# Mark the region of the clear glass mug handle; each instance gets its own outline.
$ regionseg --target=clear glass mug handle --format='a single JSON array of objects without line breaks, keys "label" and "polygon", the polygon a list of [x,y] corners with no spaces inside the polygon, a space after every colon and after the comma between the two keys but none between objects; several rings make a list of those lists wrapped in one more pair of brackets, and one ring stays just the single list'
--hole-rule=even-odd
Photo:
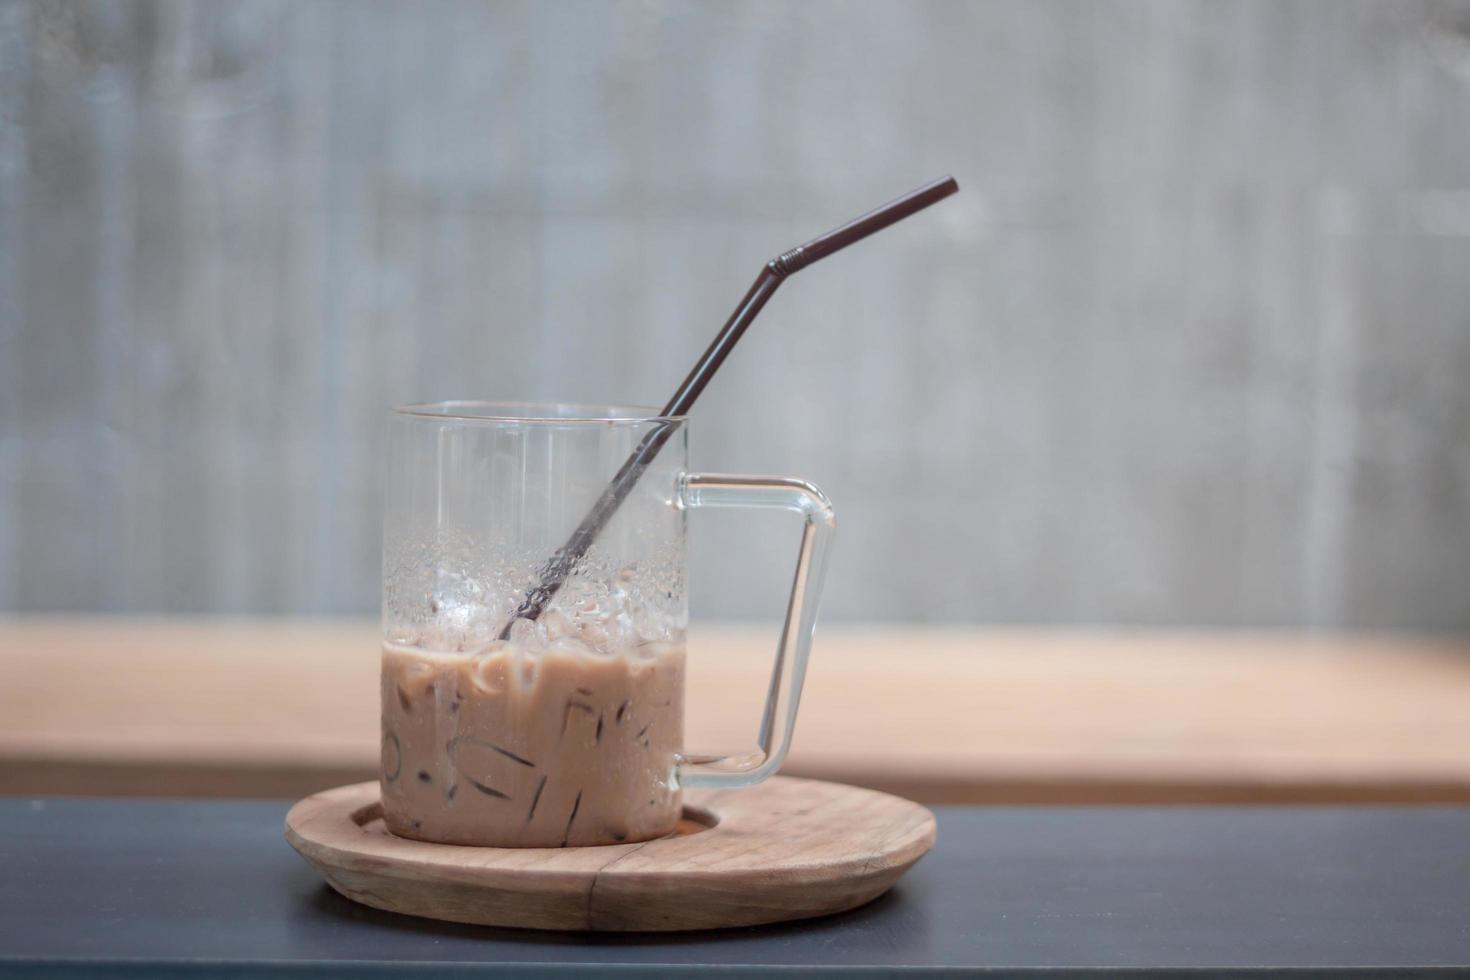
[{"label": "clear glass mug handle", "polygon": [[739,787],[754,784],[773,774],[785,759],[793,733],[812,640],[828,552],[835,529],[835,516],[829,500],[814,485],[792,478],[687,473],[679,483],[678,505],[690,509],[707,507],[793,510],[805,517],[793,585],[762,716],[756,750],[738,755],[714,757],[683,754],[676,767],[676,778],[683,787]]}]

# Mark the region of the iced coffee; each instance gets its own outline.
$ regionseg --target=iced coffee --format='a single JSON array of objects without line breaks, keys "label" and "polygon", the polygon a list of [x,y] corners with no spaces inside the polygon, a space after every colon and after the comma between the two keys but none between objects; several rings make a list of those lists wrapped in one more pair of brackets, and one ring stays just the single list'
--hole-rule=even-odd
[{"label": "iced coffee", "polygon": [[382,802],[385,824],[395,835],[443,843],[497,846],[546,847],[611,844],[652,839],[673,831],[681,807],[674,771],[683,733],[684,649],[682,639],[620,643],[589,628],[558,630],[554,612],[548,622],[468,651],[439,649],[430,637],[414,645],[385,644],[382,656]]}]

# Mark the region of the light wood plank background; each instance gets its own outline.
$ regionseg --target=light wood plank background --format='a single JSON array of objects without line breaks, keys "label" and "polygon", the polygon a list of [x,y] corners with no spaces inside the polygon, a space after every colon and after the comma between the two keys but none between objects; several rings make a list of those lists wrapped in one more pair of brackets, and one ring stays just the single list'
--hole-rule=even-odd
[{"label": "light wood plank background", "polygon": [[[787,772],[875,787],[929,803],[1470,802],[1470,643],[1397,635],[1308,637],[1280,632],[1081,631],[853,626],[819,631]],[[373,777],[379,750],[378,632],[373,622],[77,617],[0,619],[0,794],[297,796]],[[753,745],[778,628],[697,624],[690,641],[687,740],[692,751],[741,751]]]},{"label": "light wood plank background", "polygon": [[[783,290],[698,408],[693,455],[699,468],[796,473],[820,483],[836,501],[842,525],[826,618],[1465,629],[1470,617],[1470,3],[1357,0],[922,2],[96,2],[0,0],[0,609],[359,614],[376,608],[381,414],[389,402],[454,396],[660,402],[768,256],[927,178],[952,170],[965,192],[939,210],[806,273]],[[691,590],[697,613],[726,619],[773,616],[786,584],[791,528],[699,516]]]}]

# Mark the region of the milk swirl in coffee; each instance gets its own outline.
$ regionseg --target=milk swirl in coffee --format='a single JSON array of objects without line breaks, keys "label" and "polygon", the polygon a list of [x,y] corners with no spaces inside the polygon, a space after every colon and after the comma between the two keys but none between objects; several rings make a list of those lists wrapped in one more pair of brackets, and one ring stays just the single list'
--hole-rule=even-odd
[{"label": "milk swirl in coffee", "polygon": [[551,847],[646,841],[672,831],[681,806],[674,771],[683,734],[684,646],[682,630],[650,641],[611,622],[618,616],[584,613],[576,620],[553,608],[537,622],[517,622],[508,641],[495,640],[464,651],[452,633],[427,631],[413,643],[384,643],[382,658],[382,799],[385,824],[395,835],[443,843],[502,846]]}]

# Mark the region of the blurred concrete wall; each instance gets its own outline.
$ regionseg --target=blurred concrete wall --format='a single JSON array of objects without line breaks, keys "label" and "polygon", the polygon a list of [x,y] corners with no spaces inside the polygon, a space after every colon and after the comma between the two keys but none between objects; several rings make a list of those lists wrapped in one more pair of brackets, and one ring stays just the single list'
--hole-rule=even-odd
[{"label": "blurred concrete wall", "polygon": [[[698,407],[693,438],[699,468],[796,473],[821,483],[838,504],[841,529],[826,609],[831,618],[1463,628],[1470,626],[1470,5],[1379,2],[1158,2],[34,3],[0,0],[0,609],[359,613],[376,608],[381,421],[389,402],[456,397],[662,402],[767,257],[926,179],[953,171],[963,195],[787,284]],[[701,616],[775,616],[787,584],[796,531],[788,522],[696,514],[693,604]]]}]

